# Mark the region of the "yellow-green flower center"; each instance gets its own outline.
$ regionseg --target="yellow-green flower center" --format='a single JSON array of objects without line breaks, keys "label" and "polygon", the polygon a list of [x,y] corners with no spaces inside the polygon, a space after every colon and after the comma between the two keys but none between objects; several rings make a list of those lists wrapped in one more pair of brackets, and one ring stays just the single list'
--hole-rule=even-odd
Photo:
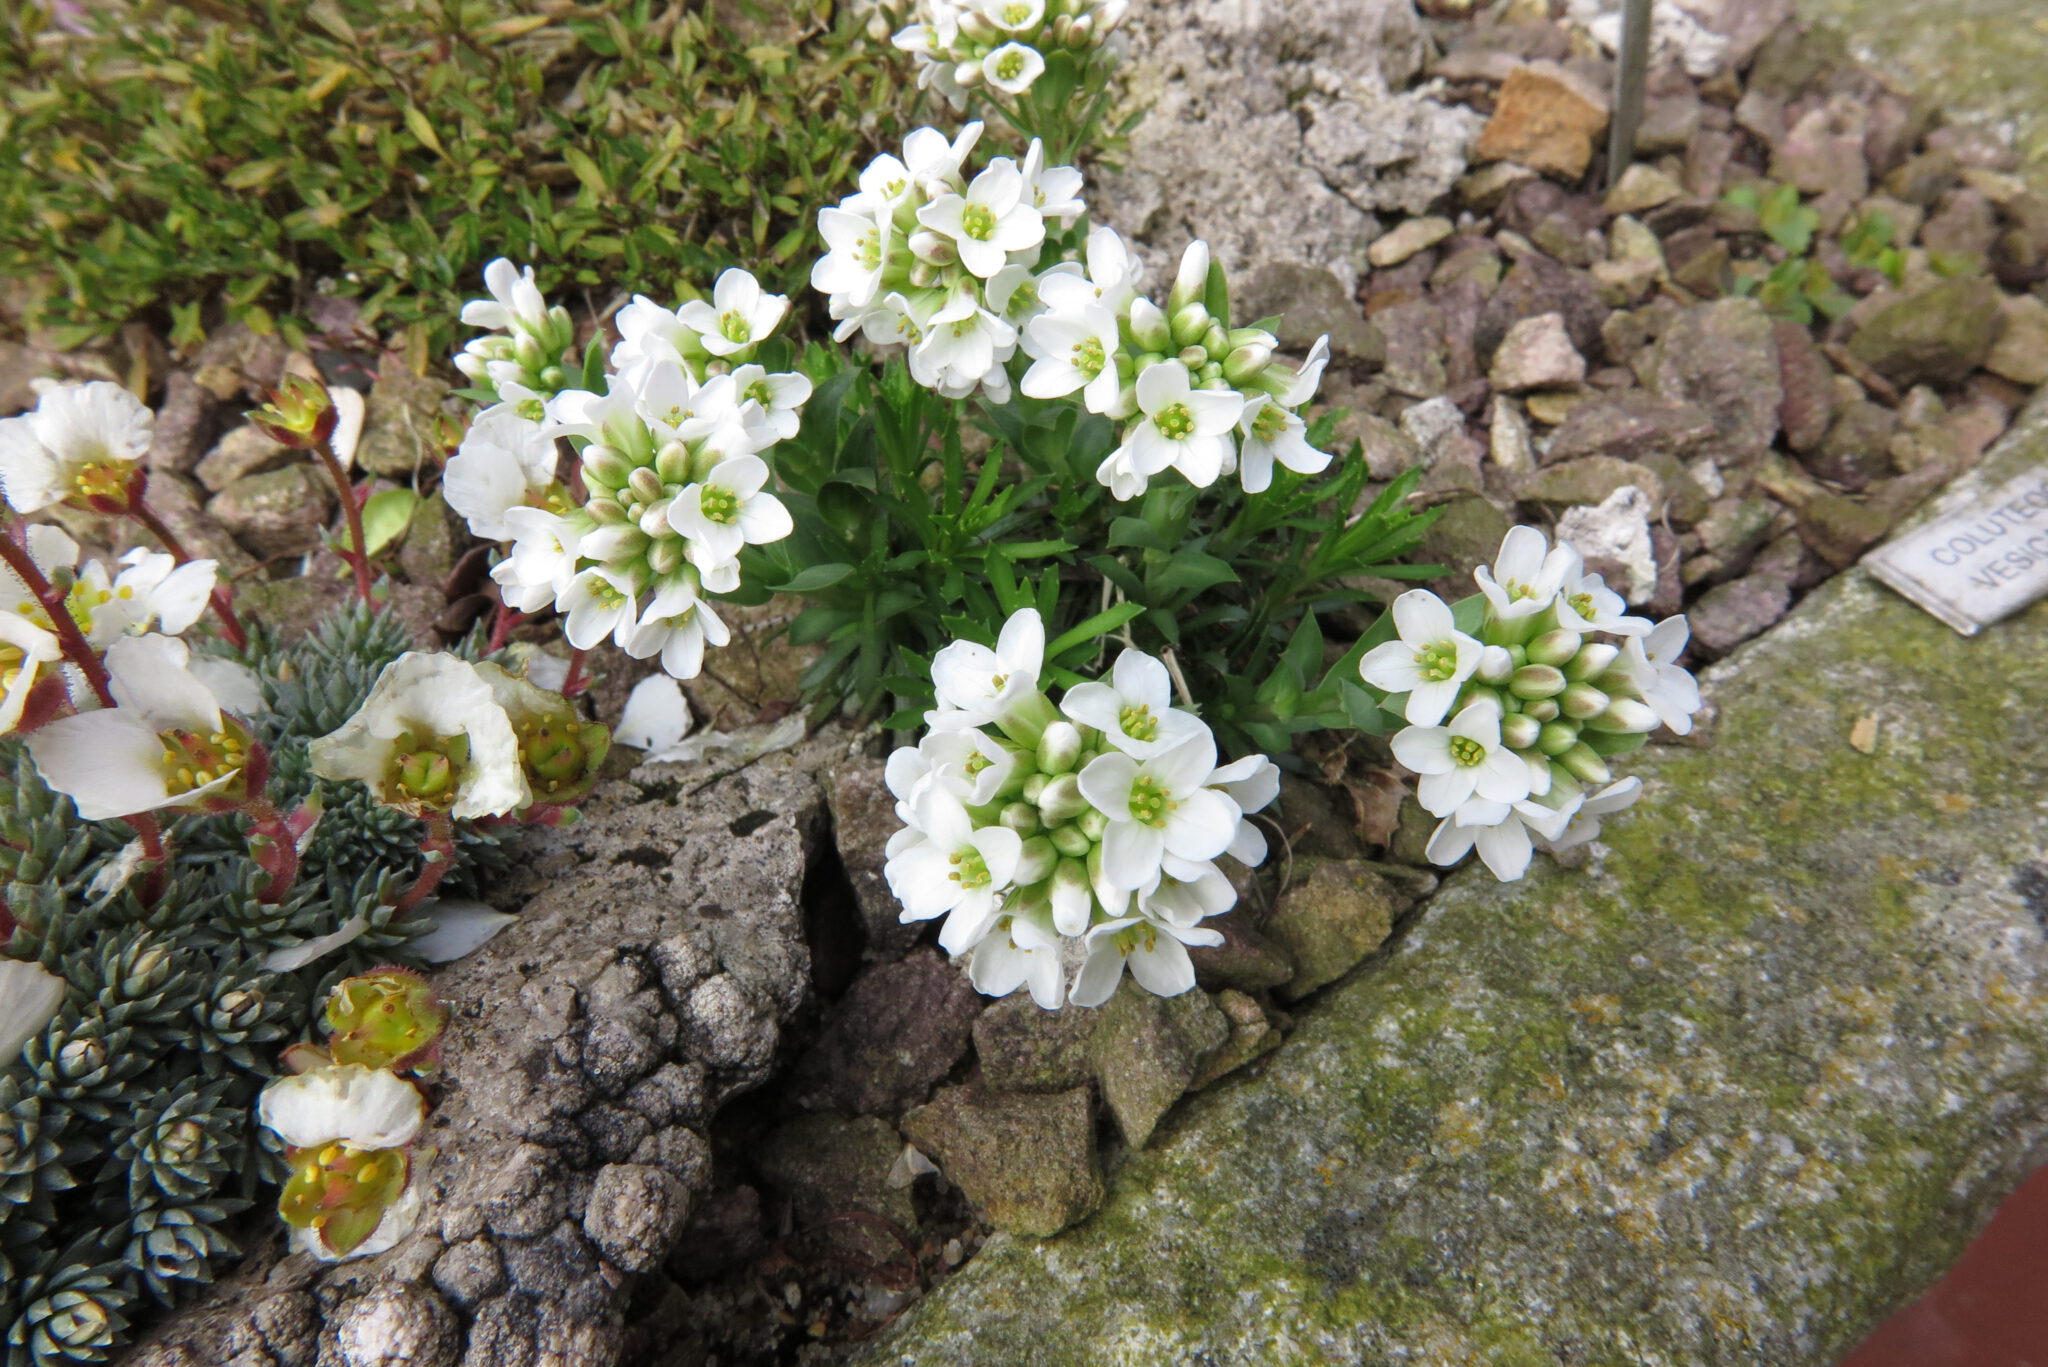
[{"label": "yellow-green flower center", "polygon": [[1566,600],[1570,608],[1586,621],[1593,621],[1597,616],[1597,608],[1590,593],[1584,592],[1571,596]]},{"label": "yellow-green flower center", "polygon": [[1162,828],[1177,804],[1155,778],[1142,774],[1134,780],[1129,800],[1129,805],[1133,818],[1141,823]]},{"label": "yellow-green flower center", "polygon": [[1455,763],[1464,767],[1476,766],[1484,761],[1488,753],[1486,745],[1467,737],[1453,736],[1449,745],[1451,755]]},{"label": "yellow-green flower center", "polygon": [[986,241],[993,237],[997,224],[996,215],[986,206],[970,203],[964,209],[962,215],[962,234],[976,241]]},{"label": "yellow-green flower center", "polygon": [[707,520],[722,525],[734,523],[739,515],[739,500],[734,491],[722,486],[706,484],[699,496],[700,509]]},{"label": "yellow-green flower center", "polygon": [[1457,669],[1457,654],[1455,645],[1445,642],[1426,646],[1415,653],[1415,664],[1428,682],[1444,682],[1455,677]]},{"label": "yellow-green flower center", "polygon": [[406,798],[438,808],[445,808],[453,804],[463,768],[469,759],[469,743],[466,734],[451,737],[409,736],[401,739],[395,747],[387,768],[387,786]]},{"label": "yellow-green flower center", "polygon": [[125,506],[128,483],[135,469],[131,463],[107,460],[86,462],[78,467],[72,477],[72,488],[66,500],[81,505],[93,499]]},{"label": "yellow-green flower center", "polygon": [[1273,403],[1265,403],[1253,421],[1252,433],[1255,438],[1270,443],[1278,439],[1286,429],[1288,414],[1286,410]]},{"label": "yellow-green flower center", "polygon": [[1026,65],[1024,55],[1021,51],[1014,50],[1003,54],[996,64],[996,76],[1002,80],[1014,80],[1021,75]]},{"label": "yellow-green flower center", "polygon": [[1185,403],[1176,402],[1166,406],[1153,416],[1153,423],[1162,435],[1172,440],[1184,440],[1193,434],[1195,426],[1194,415]]},{"label": "yellow-green flower center", "polygon": [[1106,356],[1101,340],[1091,336],[1076,344],[1072,349],[1071,362],[1077,370],[1092,380],[1101,373],[1106,363]]},{"label": "yellow-green flower center", "polygon": [[1124,734],[1134,740],[1147,743],[1157,737],[1159,721],[1146,704],[1123,707],[1119,716],[1119,724]]},{"label": "yellow-green flower center", "polygon": [[967,890],[975,890],[988,886],[992,880],[984,859],[978,851],[969,849],[956,852],[949,857],[951,869],[947,877]]},{"label": "yellow-green flower center", "polygon": [[187,793],[241,770],[247,759],[247,740],[231,728],[208,735],[179,729],[173,729],[158,733],[162,748],[161,761],[168,793],[172,795]]},{"label": "yellow-green flower center", "polygon": [[751,336],[750,324],[747,318],[737,310],[727,310],[719,316],[719,327],[721,335],[729,342],[736,345],[744,344],[750,340]]}]

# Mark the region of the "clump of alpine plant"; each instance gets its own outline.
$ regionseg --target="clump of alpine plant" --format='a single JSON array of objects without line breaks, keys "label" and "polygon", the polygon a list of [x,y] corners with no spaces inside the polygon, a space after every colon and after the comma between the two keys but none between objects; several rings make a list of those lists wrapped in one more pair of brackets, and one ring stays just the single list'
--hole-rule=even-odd
[{"label": "clump of alpine plant", "polygon": [[1128,11],[1128,0],[916,0],[908,9],[908,24],[892,36],[893,45],[915,58],[919,88],[937,91],[957,110],[965,109],[974,91],[999,100],[1026,95],[1047,71],[1048,58],[1063,52],[1084,57],[1105,45]]},{"label": "clump of alpine plant", "polygon": [[1268,490],[1276,463],[1302,475],[1324,471],[1333,458],[1309,443],[1303,411],[1316,394],[1330,351],[1321,338],[1297,368],[1277,361],[1277,337],[1267,326],[1233,324],[1225,274],[1199,239],[1187,248],[1163,307],[1140,294],[1141,266],[1114,230],[1096,226],[1074,254],[1056,248],[1047,224],[1069,229],[1085,215],[1082,175],[1072,167],[1045,167],[1043,145],[1034,139],[1022,163],[998,156],[971,177],[965,167],[983,126],[970,122],[954,140],[929,127],[910,134],[901,157],[885,153],[861,173],[859,191],[819,214],[828,253],[813,268],[812,287],[826,294],[840,341],[858,334],[877,346],[903,345],[915,381],[951,399],[980,393],[991,403],[1007,402],[1014,386],[1029,398],[1070,400],[1123,423],[1119,445],[1100,463],[1096,478],[1119,500],[1135,499],[1169,468],[1199,489],[1235,473],[1248,494]]},{"label": "clump of alpine plant", "polygon": [[1056,704],[1040,687],[1045,641],[1039,614],[1027,609],[1009,617],[994,648],[962,640],[939,650],[931,665],[937,701],[924,740],[891,755],[885,774],[904,828],[889,841],[885,876],[907,922],[944,918],[938,942],[951,954],[966,957],[975,987],[997,997],[1026,986],[1040,1007],[1099,1006],[1115,992],[1127,969],[1140,986],[1164,997],[1186,992],[1196,981],[1187,946],[1218,944],[1222,936],[1199,923],[1234,906],[1237,892],[1216,861],[1227,855],[1252,866],[1265,858],[1265,839],[1248,818],[1278,795],[1278,769],[1262,755],[1219,765],[1214,735],[1194,713],[1173,706],[1170,674],[1160,661],[1135,649],[1122,652],[1107,680],[1074,684]]},{"label": "clump of alpine plant", "polygon": [[1447,867],[1473,852],[1503,882],[1522,878],[1538,846],[1561,849],[1595,838],[1601,819],[1633,804],[1641,790],[1640,779],[1616,780],[1609,762],[1641,746],[1660,725],[1686,735],[1702,702],[1694,677],[1676,663],[1689,635],[1682,615],[1655,624],[1627,613],[1625,602],[1564,543],[1553,547],[1536,528],[1511,528],[1495,561],[1474,574],[1482,593],[1455,609],[1427,591],[1410,591],[1396,600],[1389,618],[1396,637],[1373,648],[1359,660],[1360,677],[1382,697],[1381,706],[1409,723],[1390,740],[1395,757],[1418,775],[1417,800],[1440,821],[1426,849],[1431,861]]},{"label": "clump of alpine plant", "polygon": [[[609,640],[635,658],[655,658],[673,678],[695,678],[707,648],[726,645],[730,635],[709,597],[740,589],[740,551],[790,535],[794,522],[773,492],[765,452],[797,433],[800,409],[813,390],[808,376],[770,371],[755,358],[787,314],[787,298],[765,293],[750,273],[731,269],[719,277],[710,300],[694,299],[672,309],[639,295],[615,319],[621,335],[604,374],[596,364],[541,376],[484,368],[500,402],[481,413],[447,467],[448,500],[480,537],[510,544],[492,572],[507,607],[520,613],[559,612],[570,646],[581,653]],[[486,271],[519,304],[526,280],[501,260]],[[513,305],[479,301],[463,311],[465,321],[492,322]],[[574,473],[558,468],[558,440],[567,438]],[[506,316],[533,318],[534,297]]]}]

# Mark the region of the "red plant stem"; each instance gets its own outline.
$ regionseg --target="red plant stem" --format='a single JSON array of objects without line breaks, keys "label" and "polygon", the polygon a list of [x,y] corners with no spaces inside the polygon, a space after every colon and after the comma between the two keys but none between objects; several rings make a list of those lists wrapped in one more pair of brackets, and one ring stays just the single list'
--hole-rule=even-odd
[{"label": "red plant stem", "polygon": [[394,912],[401,916],[411,913],[432,894],[453,863],[455,848],[453,823],[445,813],[433,813],[426,817],[427,830],[420,845],[426,860],[414,883],[394,904]]},{"label": "red plant stem", "polygon": [[572,698],[581,692],[586,686],[584,671],[587,651],[580,649],[572,649],[568,670],[560,693],[565,698]]},{"label": "red plant stem", "polygon": [[[116,707],[109,677],[100,655],[87,641],[71,613],[64,595],[58,592],[16,536],[20,524],[0,536],[0,556],[36,597],[60,642],[66,659],[79,668],[104,707]],[[146,905],[153,905],[162,892],[166,870],[166,853],[160,824],[151,812],[131,814],[123,818],[135,831],[151,864],[141,896]]]},{"label": "red plant stem", "polygon": [[[239,651],[247,646],[247,635],[233,608],[232,588],[225,578],[218,578],[209,599],[213,610],[220,621],[223,635],[230,646]],[[194,558],[156,512],[137,498],[128,505],[128,515],[153,534],[181,566]]]},{"label": "red plant stem", "polygon": [[512,632],[525,620],[526,614],[510,608],[500,600],[497,604],[486,653],[494,653],[504,648]]},{"label": "red plant stem", "polygon": [[352,550],[346,557],[353,571],[358,596],[365,605],[373,604],[367,544],[362,523],[361,506],[352,482],[335,453],[330,440],[322,438],[313,449],[336,486],[344,512]]}]

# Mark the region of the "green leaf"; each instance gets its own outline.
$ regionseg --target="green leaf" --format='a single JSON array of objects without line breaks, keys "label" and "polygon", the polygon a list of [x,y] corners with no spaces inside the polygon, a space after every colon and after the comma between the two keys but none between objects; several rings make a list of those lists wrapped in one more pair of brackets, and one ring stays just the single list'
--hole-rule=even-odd
[{"label": "green leaf", "polygon": [[839,583],[854,573],[854,566],[843,563],[826,563],[813,565],[801,571],[786,582],[772,586],[775,592],[798,594],[814,593]]},{"label": "green leaf", "polygon": [[1049,642],[1044,653],[1045,660],[1055,660],[1077,646],[1091,642],[1116,631],[1146,610],[1141,604],[1125,602],[1113,606],[1088,618]]},{"label": "green leaf", "polygon": [[386,489],[373,495],[364,503],[361,514],[366,553],[374,556],[403,536],[420,501],[418,493],[409,488]]}]

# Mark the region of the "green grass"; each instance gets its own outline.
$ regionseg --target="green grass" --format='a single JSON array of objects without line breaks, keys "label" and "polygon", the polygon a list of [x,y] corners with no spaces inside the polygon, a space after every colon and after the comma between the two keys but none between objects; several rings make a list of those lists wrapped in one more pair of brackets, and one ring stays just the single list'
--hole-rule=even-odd
[{"label": "green grass", "polygon": [[78,346],[138,316],[169,326],[175,345],[190,345],[227,318],[298,334],[300,310],[315,291],[361,298],[365,322],[427,351],[449,349],[459,302],[480,292],[481,265],[498,254],[536,263],[547,291],[602,304],[623,289],[674,297],[677,285],[743,261],[785,291],[807,277],[817,206],[836,201],[875,148],[898,141],[915,102],[893,53],[873,47],[848,18],[832,27],[830,0],[658,4],[648,0],[191,0],[138,0],[91,36],[60,31],[38,3],[0,5],[0,276],[26,283],[9,322]]}]

